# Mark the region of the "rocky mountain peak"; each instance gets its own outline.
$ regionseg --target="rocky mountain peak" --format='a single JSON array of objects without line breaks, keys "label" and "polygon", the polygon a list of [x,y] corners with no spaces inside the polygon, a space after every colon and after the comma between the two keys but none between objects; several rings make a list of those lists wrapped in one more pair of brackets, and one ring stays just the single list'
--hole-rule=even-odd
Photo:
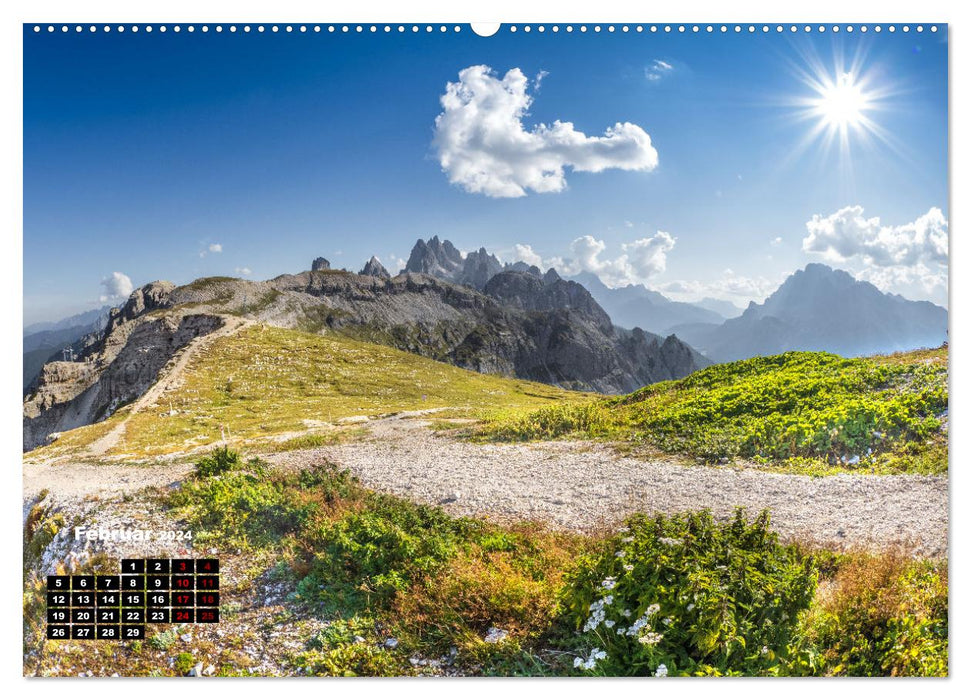
[{"label": "rocky mountain peak", "polygon": [[386,279],[390,279],[391,275],[378,259],[373,255],[358,274],[371,276]]},{"label": "rocky mountain peak", "polygon": [[412,250],[405,268],[406,272],[427,274],[445,279],[454,280],[456,276],[464,268],[464,262],[461,254],[449,240],[442,242],[437,235],[426,241],[418,240]]},{"label": "rocky mountain peak", "polygon": [[325,258],[321,257],[317,257],[312,261],[311,271],[321,271],[330,269],[330,265],[329,261]]}]

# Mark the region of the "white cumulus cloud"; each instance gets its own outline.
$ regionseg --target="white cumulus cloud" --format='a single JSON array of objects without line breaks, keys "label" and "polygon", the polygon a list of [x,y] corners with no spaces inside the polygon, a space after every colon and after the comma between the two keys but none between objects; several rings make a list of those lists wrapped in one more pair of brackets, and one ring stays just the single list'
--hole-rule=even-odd
[{"label": "white cumulus cloud", "polygon": [[236,274],[243,276],[248,276],[252,274],[252,270],[247,267],[236,267],[235,270]]},{"label": "white cumulus cloud", "polygon": [[514,258],[542,268],[554,267],[562,274],[570,276],[585,272],[595,273],[606,285],[613,287],[646,282],[649,278],[666,270],[667,255],[675,246],[676,238],[667,232],[658,231],[653,235],[622,244],[620,254],[612,257],[604,254],[607,248],[606,242],[588,235],[577,238],[570,244],[570,255],[565,257],[557,256],[544,259],[528,245],[518,244],[514,247]]},{"label": "white cumulus cloud", "polygon": [[103,291],[99,298],[101,302],[109,301],[115,299],[126,298],[133,292],[133,284],[130,278],[125,274],[117,271],[108,276],[104,277],[100,283]]},{"label": "white cumulus cloud", "polygon": [[806,223],[807,235],[802,242],[804,252],[818,255],[830,262],[847,264],[857,277],[868,280],[885,291],[909,287],[929,291],[946,285],[948,257],[948,222],[939,208],[933,207],[913,222],[895,226],[883,225],[879,217],[865,217],[862,206],[847,206],[828,216],[815,215]]},{"label": "white cumulus cloud", "polygon": [[208,251],[211,253],[221,253],[223,249],[222,245],[218,243],[213,243],[208,246]]},{"label": "white cumulus cloud", "polygon": [[513,253],[514,259],[539,267],[543,267],[543,260],[541,256],[533,250],[531,246],[527,244],[515,244]]},{"label": "white cumulus cloud", "polygon": [[588,136],[575,128],[572,122],[556,120],[550,125],[541,123],[528,128],[522,123],[534,98],[528,93],[529,81],[519,68],[512,68],[501,78],[487,65],[474,65],[460,71],[458,81],[448,83],[440,101],[444,111],[436,117],[433,144],[441,166],[451,182],[472,193],[480,193],[492,197],[523,197],[530,191],[541,193],[560,192],[567,186],[565,170],[596,173],[609,169],[651,171],[658,165],[658,155],[647,132],[631,122],[618,122],[606,129],[603,136]]}]

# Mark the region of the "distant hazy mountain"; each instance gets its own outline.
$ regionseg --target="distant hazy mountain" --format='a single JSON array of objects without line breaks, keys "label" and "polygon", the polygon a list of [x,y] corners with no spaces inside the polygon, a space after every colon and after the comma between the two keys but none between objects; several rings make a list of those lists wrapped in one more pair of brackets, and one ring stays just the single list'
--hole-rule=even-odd
[{"label": "distant hazy mountain", "polygon": [[87,311],[56,321],[35,323],[24,327],[23,332],[24,337],[44,331],[57,330],[62,330],[79,326],[87,326],[99,320],[103,322],[107,317],[111,307],[109,304],[100,308]]},{"label": "distant hazy mountain", "polygon": [[738,306],[731,301],[709,297],[706,297],[698,301],[692,302],[694,306],[709,310],[720,315],[726,319],[734,318],[740,315],[745,311],[744,307]]},{"label": "distant hazy mountain", "polygon": [[721,362],[794,350],[824,350],[847,356],[858,356],[938,346],[947,339],[948,311],[927,301],[910,301],[898,295],[884,293],[868,282],[858,281],[846,272],[820,264],[810,264],[803,270],[796,271],[762,304],[751,303],[741,316],[718,324],[685,324],[672,329],[680,337],[714,361]]},{"label": "distant hazy mountain", "polygon": [[597,301],[607,312],[616,325],[627,328],[639,327],[650,332],[666,335],[672,332],[672,328],[683,324],[706,323],[719,324],[727,317],[711,308],[703,308],[701,305],[674,301],[656,291],[650,290],[640,284],[614,288],[607,287],[594,273],[582,272],[570,278],[585,286]]},{"label": "distant hazy mountain", "polygon": [[60,354],[63,350],[80,342],[85,336],[101,329],[107,319],[110,307],[105,307],[75,315],[59,321],[33,324],[24,329],[23,346],[23,390],[26,391],[38,376],[44,364],[52,359],[60,359]]}]

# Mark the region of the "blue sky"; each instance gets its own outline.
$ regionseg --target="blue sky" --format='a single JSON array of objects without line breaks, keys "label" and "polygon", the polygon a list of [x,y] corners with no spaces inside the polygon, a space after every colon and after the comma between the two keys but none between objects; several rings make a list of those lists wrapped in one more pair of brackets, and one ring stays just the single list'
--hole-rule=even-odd
[{"label": "blue sky", "polygon": [[[159,278],[181,283],[210,274],[262,279],[306,269],[318,254],[355,272],[374,253],[392,269],[418,238],[440,235],[465,250],[485,246],[507,260],[525,256],[568,269],[596,271],[611,284],[642,282],[680,300],[716,296],[740,303],[762,298],[793,270],[813,261],[828,262],[906,296],[946,303],[947,196],[947,32],[803,34],[508,33],[482,39],[470,33],[262,33],[36,33],[24,27],[24,315],[27,322],[65,317],[126,289],[114,272],[140,285]],[[499,82],[514,68],[523,74],[531,103],[520,119],[523,132],[538,140],[535,125],[570,121],[576,131],[595,138],[619,122],[649,137],[657,164],[617,155],[598,172],[576,172],[565,155],[560,189],[513,197],[477,190],[442,166],[441,97],[465,68],[489,65],[485,86],[508,97]],[[852,114],[846,123],[848,150],[806,136],[833,111],[804,78],[815,71],[828,79],[850,72],[869,131]],[[507,161],[522,166],[519,154],[498,150],[483,168],[502,173]]]}]

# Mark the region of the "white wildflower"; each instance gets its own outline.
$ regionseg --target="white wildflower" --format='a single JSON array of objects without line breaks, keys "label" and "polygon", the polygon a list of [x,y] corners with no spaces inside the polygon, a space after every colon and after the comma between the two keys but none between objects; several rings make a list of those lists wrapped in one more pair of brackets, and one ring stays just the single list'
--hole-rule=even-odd
[{"label": "white wildflower", "polygon": [[633,542],[634,538],[629,536],[621,539],[622,544],[623,543],[629,543]]},{"label": "white wildflower", "polygon": [[655,632],[649,632],[637,639],[642,644],[652,646],[658,643],[663,639],[663,635]]},{"label": "white wildflower", "polygon": [[687,606],[687,611],[692,611],[695,607],[694,603],[692,603]]},{"label": "white wildflower", "polygon": [[624,550],[620,550],[616,552],[615,553],[615,557],[618,558],[623,558],[626,556],[626,552]]},{"label": "white wildflower", "polygon": [[668,617],[667,617],[662,621],[665,626],[670,626],[672,622],[672,618]]},{"label": "white wildflower", "polygon": [[655,603],[649,606],[645,612],[645,617],[649,618],[659,612],[660,606]]},{"label": "white wildflower", "polygon": [[623,567],[628,572],[633,570],[634,569],[634,565],[630,564],[624,564]]},{"label": "white wildflower", "polygon": [[610,628],[611,628],[615,625],[615,621],[611,620],[606,620],[604,623],[605,627]]},{"label": "white wildflower", "polygon": [[584,662],[584,660],[580,657],[576,657],[574,658],[574,662],[573,664],[575,668],[579,668]]},{"label": "white wildflower", "polygon": [[657,540],[667,546],[672,546],[681,545],[683,542],[683,540],[678,538],[662,537]]},{"label": "white wildflower", "polygon": [[668,670],[665,664],[661,663],[657,668],[655,673],[655,677],[666,677],[668,674]]},{"label": "white wildflower", "polygon": [[601,583],[601,587],[606,590],[612,590],[616,585],[616,581],[615,577],[608,577]]},{"label": "white wildflower", "polygon": [[630,609],[628,608],[623,610],[622,615],[625,617],[631,617],[632,613]]}]

